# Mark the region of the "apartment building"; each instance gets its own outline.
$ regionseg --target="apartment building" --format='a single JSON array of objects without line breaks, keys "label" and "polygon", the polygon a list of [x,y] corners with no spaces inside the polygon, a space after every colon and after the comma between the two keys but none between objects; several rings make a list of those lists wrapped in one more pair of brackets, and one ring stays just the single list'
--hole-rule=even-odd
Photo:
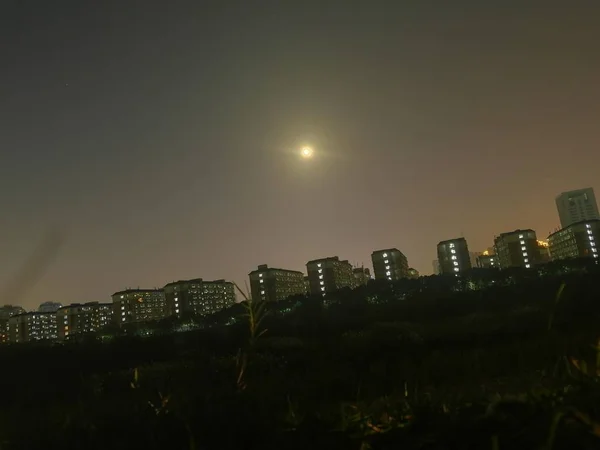
[{"label": "apartment building", "polygon": [[399,250],[395,248],[391,248],[389,249],[377,250],[371,253],[371,257],[374,270],[374,275],[376,280],[386,280],[393,281],[404,278],[407,278],[409,274],[408,272],[409,268],[406,256]]},{"label": "apartment building", "polygon": [[313,295],[323,295],[347,287],[355,288],[355,278],[352,265],[346,260],[341,260],[336,256],[309,261],[306,265],[309,281],[310,293]]},{"label": "apartment building", "polygon": [[563,229],[573,224],[585,221],[600,220],[600,215],[596,199],[593,188],[582,189],[564,192],[560,194],[556,197],[556,203],[561,225]]},{"label": "apartment building", "polygon": [[0,344],[9,342],[9,321],[10,317],[21,314],[25,313],[25,311],[22,307],[10,305],[5,305],[0,308]]},{"label": "apartment building", "polygon": [[252,299],[257,299],[269,302],[275,302],[283,300],[291,296],[298,295],[306,295],[305,275],[302,272],[293,270],[269,267],[264,263],[255,270],[249,273],[250,286]]},{"label": "apartment building", "polygon": [[470,269],[471,269],[471,255],[470,255],[466,239],[462,237],[439,242],[437,246],[437,250],[440,272],[442,274],[459,274]]},{"label": "apartment building", "polygon": [[167,316],[172,316],[181,317],[185,314],[203,316],[215,313],[234,304],[236,299],[235,294],[235,287],[233,283],[222,280],[214,280],[210,281],[199,278],[196,279],[176,281],[168,284],[163,288],[166,302]]},{"label": "apartment building", "polygon": [[583,258],[587,257],[594,258],[598,258],[598,244],[600,241],[600,220],[587,220],[580,222],[574,223],[552,234],[548,238],[549,250],[552,260],[558,260],[570,258]]},{"label": "apartment building", "polygon": [[529,229],[519,230],[521,229],[497,235],[494,241],[495,252],[498,258],[499,268],[504,269],[512,267],[518,267],[529,268],[540,262],[538,243],[535,231]]},{"label": "apartment building", "polygon": [[84,304],[76,303],[65,306],[56,311],[57,335],[59,340],[67,340],[79,336],[99,331],[113,322],[113,305],[109,303],[89,302]]},{"label": "apartment building", "polygon": [[354,275],[355,279],[355,286],[360,286],[367,285],[370,280],[371,280],[371,276],[369,268],[361,267],[355,267],[353,270]]},{"label": "apartment building", "polygon": [[159,320],[168,316],[168,312],[165,297],[164,289],[128,289],[128,290],[117,292],[112,295],[113,319],[118,326],[130,323],[135,323]]},{"label": "apartment building", "polygon": [[488,250],[486,250],[477,257],[477,261],[476,266],[479,268],[497,268],[499,267],[498,263],[498,259],[495,253]]},{"label": "apartment building", "polygon": [[39,341],[50,341],[58,339],[58,332],[55,312],[43,312],[35,311],[11,316],[9,319],[8,335],[9,342],[16,343],[23,343]]}]

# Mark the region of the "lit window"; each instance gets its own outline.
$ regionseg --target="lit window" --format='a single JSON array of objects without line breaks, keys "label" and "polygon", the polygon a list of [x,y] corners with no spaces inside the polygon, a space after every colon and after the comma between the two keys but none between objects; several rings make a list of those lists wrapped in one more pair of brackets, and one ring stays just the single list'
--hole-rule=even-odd
[{"label": "lit window", "polygon": [[261,294],[264,295],[265,293],[264,289],[262,292],[261,290]]},{"label": "lit window", "polygon": [[521,245],[525,245],[525,241],[523,240],[521,240],[520,243]]},{"label": "lit window", "polygon": [[524,247],[523,245],[521,248],[522,251],[525,251],[526,249],[525,245]]},{"label": "lit window", "polygon": [[387,276],[390,276],[391,274],[390,270],[389,272],[388,270],[386,273]]},{"label": "lit window", "polygon": [[124,297],[124,295],[120,295],[122,296],[119,298],[123,299]]},{"label": "lit window", "polygon": [[322,264],[320,263],[318,263],[317,266],[318,267],[320,268]]},{"label": "lit window", "polygon": [[454,267],[454,271],[457,272],[459,272],[460,269],[458,267]]},{"label": "lit window", "polygon": [[524,237],[523,233],[522,235],[521,233],[519,236],[520,239],[523,239]]},{"label": "lit window", "polygon": [[324,285],[324,281],[320,281],[320,285]]},{"label": "lit window", "polygon": [[589,236],[589,240],[592,241],[594,241],[594,237],[593,236]]},{"label": "lit window", "polygon": [[526,252],[524,252],[523,255],[524,257],[528,257],[528,253]]},{"label": "lit window", "polygon": [[456,254],[456,250],[452,249],[451,252],[452,254]]},{"label": "lit window", "polygon": [[450,248],[454,248],[455,246],[455,244],[454,243],[450,243],[449,246]]},{"label": "lit window", "polygon": [[384,264],[388,264],[389,262],[389,260],[384,260]]},{"label": "lit window", "polygon": [[264,281],[263,279],[260,279],[260,280],[261,285]]},{"label": "lit window", "polygon": [[526,263],[530,262],[529,261],[528,258],[525,258],[524,261]]},{"label": "lit window", "polygon": [[260,275],[259,273],[259,277],[262,278],[263,276],[262,272]]},{"label": "lit window", "polygon": [[456,260],[457,258],[458,257],[454,255],[452,256],[451,257],[452,260]]},{"label": "lit window", "polygon": [[387,253],[383,253],[383,257],[386,258],[387,258],[388,254],[387,256]]},{"label": "lit window", "polygon": [[457,261],[455,261],[453,262],[454,266],[458,266],[459,265]]},{"label": "lit window", "polygon": [[387,280],[390,280],[391,282],[392,278],[391,276],[387,278],[389,279]]},{"label": "lit window", "polygon": [[391,269],[390,268],[389,264],[388,266],[385,266],[386,271],[387,270]]},{"label": "lit window", "polygon": [[525,266],[526,268],[530,268],[530,264],[526,264]]},{"label": "lit window", "polygon": [[179,309],[176,309],[175,312],[178,313],[179,313]]},{"label": "lit window", "polygon": [[319,275],[319,279],[323,279],[323,275]]},{"label": "lit window", "polygon": [[325,286],[321,287],[321,291],[325,291],[325,287],[323,287]]},{"label": "lit window", "polygon": [[322,269],[319,269],[318,272],[320,275],[322,273]]}]

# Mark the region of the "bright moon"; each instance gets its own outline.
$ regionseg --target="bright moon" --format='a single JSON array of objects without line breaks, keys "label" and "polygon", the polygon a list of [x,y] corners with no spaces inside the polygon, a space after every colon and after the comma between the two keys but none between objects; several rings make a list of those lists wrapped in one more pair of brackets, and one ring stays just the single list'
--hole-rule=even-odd
[{"label": "bright moon", "polygon": [[312,148],[308,147],[303,147],[301,151],[301,154],[303,158],[308,158],[312,157],[313,153],[313,152]]}]

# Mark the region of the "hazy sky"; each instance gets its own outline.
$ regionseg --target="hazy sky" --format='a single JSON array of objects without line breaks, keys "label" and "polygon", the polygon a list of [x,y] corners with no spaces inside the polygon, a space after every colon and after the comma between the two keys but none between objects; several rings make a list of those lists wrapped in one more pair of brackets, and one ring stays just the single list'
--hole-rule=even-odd
[{"label": "hazy sky", "polygon": [[[0,15],[0,289],[8,286],[51,228],[63,230],[66,239],[45,274],[22,294],[0,299],[32,308],[44,301],[74,302],[109,301],[111,293],[129,287],[157,287],[174,280],[196,277],[232,279],[242,284],[257,264],[304,270],[306,260],[333,255],[370,266],[370,252],[376,248],[397,247],[407,255],[410,265],[429,275],[438,241],[464,235],[473,251],[491,246],[495,234],[529,226],[543,238],[559,223],[553,199],[562,190],[591,186],[600,192],[600,6],[597,1],[555,2],[455,0],[421,1],[261,1],[1,0]],[[311,161],[299,160],[297,150],[305,142],[317,152]]]}]

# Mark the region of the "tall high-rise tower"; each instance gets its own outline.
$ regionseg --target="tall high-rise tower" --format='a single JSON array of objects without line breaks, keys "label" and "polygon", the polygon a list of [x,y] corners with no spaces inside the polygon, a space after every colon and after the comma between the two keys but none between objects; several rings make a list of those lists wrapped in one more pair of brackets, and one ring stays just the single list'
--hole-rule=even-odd
[{"label": "tall high-rise tower", "polygon": [[437,245],[437,250],[440,272],[442,274],[458,274],[460,272],[471,269],[471,260],[468,248],[467,241],[463,237],[454,239],[442,241]]},{"label": "tall high-rise tower", "polygon": [[575,190],[562,193],[556,197],[556,203],[561,225],[563,229],[575,223],[583,221],[600,219],[600,215],[593,188],[586,188]]}]

